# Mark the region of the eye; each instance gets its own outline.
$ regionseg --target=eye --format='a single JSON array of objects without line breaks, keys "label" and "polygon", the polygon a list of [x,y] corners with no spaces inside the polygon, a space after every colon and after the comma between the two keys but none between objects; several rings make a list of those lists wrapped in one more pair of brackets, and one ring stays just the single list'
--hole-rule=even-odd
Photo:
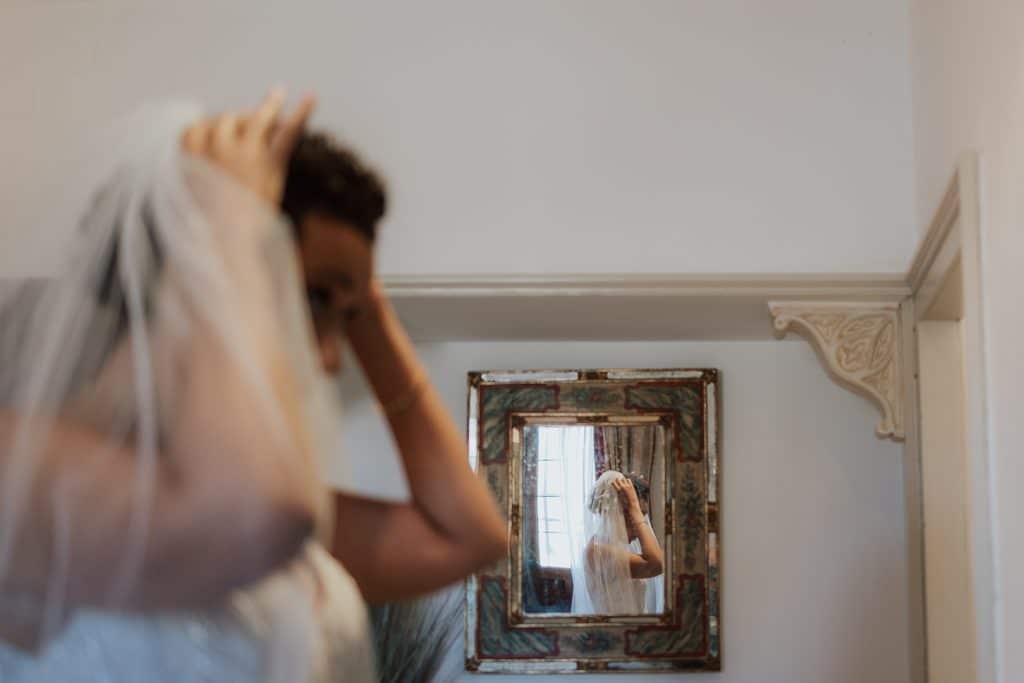
[{"label": "eye", "polygon": [[312,313],[314,317],[325,315],[329,310],[331,299],[331,294],[329,290],[323,287],[311,286],[307,288],[307,299]]}]

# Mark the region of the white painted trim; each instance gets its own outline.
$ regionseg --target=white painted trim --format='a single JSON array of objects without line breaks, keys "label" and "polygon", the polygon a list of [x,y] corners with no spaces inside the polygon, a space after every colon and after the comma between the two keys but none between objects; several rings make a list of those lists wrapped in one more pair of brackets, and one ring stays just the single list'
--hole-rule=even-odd
[{"label": "white painted trim", "polygon": [[977,154],[967,153],[960,161],[955,182],[959,198],[960,257],[963,279],[965,390],[967,445],[971,458],[968,474],[970,481],[970,523],[978,673],[978,683],[997,683],[997,662],[1002,643],[997,642],[996,620],[998,614],[992,524],[994,518],[992,506],[993,474],[990,467],[988,441],[987,372],[985,348],[980,221],[979,173]]},{"label": "white painted trim", "polygon": [[903,354],[902,377],[905,404],[904,419],[905,438],[902,451],[907,580],[908,632],[908,658],[910,683],[928,683],[928,669],[927,607],[925,579],[924,515],[918,392],[918,370],[915,305],[913,299],[907,299],[901,306],[900,314]]},{"label": "white painted trim", "polygon": [[899,301],[911,292],[902,274],[719,274],[667,275],[615,274],[576,275],[572,274],[539,275],[381,276],[389,297],[396,299],[436,298],[546,296],[689,297],[693,296],[726,298],[759,296],[779,298],[788,297],[826,297],[845,300],[882,300]]},{"label": "white painted trim", "polygon": [[615,340],[771,340],[768,301],[786,299],[898,303],[910,294],[903,275],[725,274],[694,275],[597,275],[414,277],[385,277],[384,286],[414,340],[425,342],[459,340],[556,341]]},{"label": "white painted trim", "polygon": [[[904,328],[913,331],[916,321],[925,317],[941,282],[958,258],[961,267],[963,292],[966,437],[970,460],[967,474],[969,499],[968,507],[974,616],[974,633],[977,661],[976,680],[967,683],[997,683],[997,657],[1003,644],[997,641],[996,621],[998,617],[994,550],[992,542],[992,475],[988,454],[987,370],[985,356],[981,262],[978,159],[975,153],[967,153],[961,158],[953,178],[908,272],[907,281],[915,299],[913,316],[905,316]],[[916,476],[920,482],[921,452],[917,374],[906,386],[915,393],[913,399],[908,398],[908,432],[912,433],[905,446],[905,473],[912,472],[916,461]],[[910,513],[910,504],[920,505],[924,496],[918,491],[916,501],[911,500],[913,492],[907,488],[908,552],[912,552],[909,533],[919,531]],[[908,359],[917,352],[913,344],[906,344]],[[912,625],[911,642],[917,640]],[[941,648],[946,644],[930,643]]]},{"label": "white painted trim", "polygon": [[950,234],[956,226],[961,213],[960,171],[958,170],[948,188],[932,221],[928,230],[917,248],[906,277],[906,281],[912,292],[918,291],[922,285],[925,278],[939,254],[949,241]]}]

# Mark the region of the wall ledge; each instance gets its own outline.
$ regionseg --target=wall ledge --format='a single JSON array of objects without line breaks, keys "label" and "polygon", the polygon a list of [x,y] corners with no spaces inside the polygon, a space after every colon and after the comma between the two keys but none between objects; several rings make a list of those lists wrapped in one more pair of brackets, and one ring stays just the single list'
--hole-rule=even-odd
[{"label": "wall ledge", "polygon": [[896,303],[908,297],[909,289],[903,274],[815,274],[565,275],[488,275],[383,277],[384,286],[416,341],[491,340],[616,341],[693,340],[771,340],[773,336],[768,304],[774,300],[829,301]]}]

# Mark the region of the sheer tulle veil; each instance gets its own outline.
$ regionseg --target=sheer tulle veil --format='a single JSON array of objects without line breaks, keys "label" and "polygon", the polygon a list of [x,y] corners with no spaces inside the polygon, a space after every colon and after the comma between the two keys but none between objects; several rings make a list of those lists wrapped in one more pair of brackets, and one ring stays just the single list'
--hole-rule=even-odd
[{"label": "sheer tulle veil", "polygon": [[[619,496],[612,483],[625,477],[621,472],[607,471],[601,475],[595,483],[590,496],[585,537],[589,540],[582,556],[573,568],[574,591],[572,613],[619,614],[642,614],[643,583],[632,579],[629,566],[630,545],[628,532]],[[585,586],[586,592],[576,590],[576,586]]]},{"label": "sheer tulle veil", "polygon": [[[336,398],[319,371],[290,225],[279,213],[207,163],[180,152],[179,138],[186,125],[203,113],[194,105],[153,106],[116,124],[90,159],[89,180],[78,179],[61,199],[62,221],[75,221],[74,228],[48,224],[32,227],[70,236],[63,264],[54,277],[23,283],[6,282],[0,290],[0,409],[16,417],[13,437],[0,465],[0,596],[6,613],[42,617],[45,638],[57,636],[67,615],[70,592],[77,574],[94,571],[88,553],[74,552],[76,535],[89,535],[91,510],[77,495],[83,482],[103,476],[103,470],[65,458],[58,474],[46,474],[43,454],[59,421],[85,426],[110,446],[137,457],[130,517],[118,538],[120,557],[110,572],[106,597],[89,607],[119,609],[138,586],[153,528],[156,477],[169,458],[163,447],[182,419],[191,348],[199,337],[219,346],[223,371],[246,386],[251,415],[210,414],[211,429],[221,421],[243,420],[264,426],[281,456],[264,464],[282,477],[290,475],[301,452],[318,458],[339,442],[333,432],[339,420]],[[47,544],[50,561],[44,590],[20,594],[12,560],[27,544]],[[301,600],[294,600],[285,612],[269,610],[265,618],[299,637],[311,624]],[[26,538],[26,521],[34,514],[52,515],[52,538]],[[324,487],[321,533],[327,535],[328,497]],[[323,488],[317,476],[308,485]],[[285,375],[289,392],[279,389]],[[250,526],[238,523],[240,535]]]}]

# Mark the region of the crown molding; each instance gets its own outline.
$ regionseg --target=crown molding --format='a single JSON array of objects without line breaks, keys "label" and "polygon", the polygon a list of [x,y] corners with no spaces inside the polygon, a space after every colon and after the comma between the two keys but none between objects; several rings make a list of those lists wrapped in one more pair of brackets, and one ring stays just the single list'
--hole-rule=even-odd
[{"label": "crown molding", "polygon": [[910,292],[901,274],[713,274],[691,275],[628,275],[616,274],[414,276],[382,277],[384,287],[416,341],[488,340],[501,341],[530,340],[772,340],[768,302],[779,299],[893,302],[902,301]]},{"label": "crown molding", "polygon": [[549,275],[458,275],[383,276],[382,280],[390,297],[395,298],[442,297],[449,298],[469,297],[566,296],[711,296],[724,298],[746,296],[815,296],[861,297],[871,300],[885,300],[904,297],[909,293],[905,278],[899,274],[890,273],[866,274],[737,274],[716,273],[712,274],[571,274]]},{"label": "crown molding", "polygon": [[961,195],[962,171],[958,168],[944,195],[939,207],[918,247],[912,260],[906,278],[907,285],[913,293],[920,289],[933,265],[939,257],[960,217],[961,209]]}]

